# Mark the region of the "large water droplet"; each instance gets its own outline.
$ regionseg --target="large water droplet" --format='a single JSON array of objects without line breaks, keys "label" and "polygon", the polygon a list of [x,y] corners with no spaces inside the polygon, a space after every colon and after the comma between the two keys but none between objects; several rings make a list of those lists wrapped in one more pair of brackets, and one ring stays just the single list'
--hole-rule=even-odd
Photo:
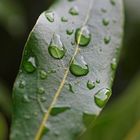
[{"label": "large water droplet", "polygon": [[45,15],[49,22],[54,22],[54,12],[50,11],[46,11],[45,14]]},{"label": "large water droplet", "polygon": [[83,26],[85,27],[79,28],[77,29],[75,35],[76,43],[80,45],[81,46],[86,46],[90,43],[91,39],[91,34],[87,26]]},{"label": "large water droplet", "polygon": [[79,11],[77,7],[76,6],[71,8],[70,7],[69,13],[74,16],[77,15],[79,15]]},{"label": "large water droplet", "polygon": [[95,94],[94,98],[95,102],[100,108],[104,107],[105,103],[106,104],[112,93],[111,94],[111,90],[105,88],[105,89],[100,90]]},{"label": "large water droplet", "polygon": [[26,60],[24,60],[23,65],[25,71],[29,73],[33,73],[36,69],[37,65],[36,67],[36,62],[35,57],[30,57]]},{"label": "large water droplet", "polygon": [[95,88],[95,83],[94,82],[89,80],[87,83],[87,86],[89,90],[93,90],[91,89]]},{"label": "large water droplet", "polygon": [[87,63],[85,62],[83,57],[81,56],[79,57],[78,57],[72,61],[72,64],[70,66],[70,71],[73,75],[78,76],[84,76],[88,74],[89,73],[89,69]]},{"label": "large water droplet", "polygon": [[64,22],[68,22],[68,19],[65,17],[61,17],[61,21]]},{"label": "large water droplet", "polygon": [[53,58],[58,59],[62,59],[64,56],[66,51],[63,44],[62,43],[59,35],[55,34],[54,33],[53,38],[48,48],[49,53]]},{"label": "large water droplet", "polygon": [[111,64],[112,71],[113,70],[115,70],[117,66],[117,62],[116,58],[113,58]]},{"label": "large water droplet", "polygon": [[47,74],[46,71],[42,70],[40,70],[39,74],[40,72],[40,78],[42,79],[46,79],[47,78]]},{"label": "large water droplet", "polygon": [[68,107],[54,107],[51,112],[51,115],[54,116],[55,116],[61,113],[66,112],[64,111],[71,109]]}]

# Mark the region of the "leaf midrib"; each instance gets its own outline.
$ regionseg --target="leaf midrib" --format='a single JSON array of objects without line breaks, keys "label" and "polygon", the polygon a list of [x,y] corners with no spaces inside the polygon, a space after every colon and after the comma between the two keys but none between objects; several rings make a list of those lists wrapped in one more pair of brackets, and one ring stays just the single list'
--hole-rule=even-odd
[{"label": "leaf midrib", "polygon": [[[75,51],[73,56],[70,62],[68,67],[66,68],[63,79],[62,80],[59,87],[58,86],[58,90],[56,92],[51,104],[50,105],[48,109],[43,118],[38,130],[35,136],[35,139],[33,140],[39,140],[41,139],[41,135],[43,131],[44,127],[48,120],[52,109],[53,107],[56,103],[59,96],[60,95],[66,81],[67,77],[69,73],[69,68],[73,61],[76,55],[78,54],[79,50],[79,45],[83,30],[82,32],[81,30],[81,32],[78,39],[78,43],[77,43]],[[90,0],[89,5],[88,11],[87,12],[86,17],[82,25],[83,28],[87,23],[89,19],[90,14],[93,6],[94,0]]]}]

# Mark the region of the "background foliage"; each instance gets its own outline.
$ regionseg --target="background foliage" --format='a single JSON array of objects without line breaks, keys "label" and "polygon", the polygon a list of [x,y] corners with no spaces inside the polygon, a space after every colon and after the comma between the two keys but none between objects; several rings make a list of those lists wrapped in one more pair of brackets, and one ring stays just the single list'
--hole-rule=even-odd
[{"label": "background foliage", "polygon": [[[139,76],[140,66],[139,62],[140,58],[140,42],[139,38],[140,34],[140,11],[139,13],[140,5],[140,0],[125,0],[125,11],[126,15],[125,30],[125,34],[124,38],[123,49],[119,66],[117,71],[113,89],[113,95],[105,109],[102,113],[100,118],[97,120],[97,124],[85,135],[85,140],[88,136],[89,140],[93,137],[97,139],[102,140],[101,133],[106,139],[103,140],[111,140],[112,137],[118,135],[118,131],[111,128],[115,125],[118,130],[122,129],[119,134],[118,139],[124,139],[128,140],[128,135],[131,134],[130,140],[140,139],[137,132],[137,126],[140,126],[138,119],[139,113],[135,107],[139,107],[138,101],[135,99],[138,99],[140,95],[139,91],[140,80]],[[0,35],[1,39],[0,54],[0,107],[0,139],[4,140],[8,139],[9,128],[11,115],[10,116],[11,108],[11,103],[10,105],[12,87],[15,79],[21,58],[22,51],[28,35],[30,31],[35,23],[38,17],[42,11],[46,10],[53,1],[49,0],[44,0],[40,1],[36,0],[0,0]],[[135,76],[138,77],[137,80],[133,80]],[[118,122],[118,125],[115,124],[116,118]],[[104,130],[108,130],[106,134],[104,134]],[[123,127],[123,129],[119,124],[123,124],[124,123]],[[117,115],[122,119],[118,119],[116,117]],[[124,122],[127,120],[128,123],[126,125]],[[114,109],[119,111],[114,112]],[[130,116],[125,118],[125,115]],[[97,133],[97,129],[100,133]],[[131,120],[128,119],[131,117]],[[91,136],[91,132],[93,133]],[[111,134],[108,132],[112,132]]]}]

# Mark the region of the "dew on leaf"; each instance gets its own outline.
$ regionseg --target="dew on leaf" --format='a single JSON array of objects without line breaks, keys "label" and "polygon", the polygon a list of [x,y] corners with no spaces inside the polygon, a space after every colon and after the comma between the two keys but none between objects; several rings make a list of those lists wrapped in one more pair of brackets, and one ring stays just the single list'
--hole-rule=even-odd
[{"label": "dew on leaf", "polygon": [[50,11],[46,11],[45,14],[46,17],[49,22],[54,22],[54,12]]},{"label": "dew on leaf", "polygon": [[68,22],[68,19],[65,17],[61,17],[61,21],[64,22]]},{"label": "dew on leaf", "polygon": [[50,44],[48,48],[49,53],[53,58],[58,59],[62,59],[64,56],[66,52],[66,51],[62,42],[61,41],[60,36],[56,34],[54,34]]},{"label": "dew on leaf", "polygon": [[95,83],[94,82],[89,80],[87,83],[87,87],[89,90],[93,90],[91,89],[95,88]]},{"label": "dew on leaf", "polygon": [[47,74],[46,71],[42,70],[39,71],[40,75],[41,80],[42,79],[46,79],[47,78]]},{"label": "dew on leaf", "polygon": [[105,38],[104,36],[104,42],[105,44],[109,44],[111,40],[111,37],[110,36],[106,36]]},{"label": "dew on leaf", "polygon": [[116,58],[113,58],[111,64],[112,71],[113,70],[115,70],[117,66],[117,62]]},{"label": "dew on leaf", "polygon": [[101,108],[104,107],[105,103],[106,104],[112,93],[111,94],[111,90],[105,88],[100,90],[95,94],[94,98],[95,102],[97,105],[98,106]]},{"label": "dew on leaf", "polygon": [[72,35],[74,31],[74,29],[67,29],[66,31],[67,35]]},{"label": "dew on leaf", "polygon": [[72,61],[72,62],[70,66],[70,71],[73,75],[78,76],[84,76],[88,74],[89,73],[89,69],[87,64],[84,59],[83,56],[79,56],[81,57],[78,57]]},{"label": "dew on leaf", "polygon": [[55,116],[66,111],[70,109],[69,107],[54,107],[51,111],[50,115],[51,114],[53,116]]},{"label": "dew on leaf", "polygon": [[107,18],[104,18],[102,21],[102,22],[104,26],[108,26],[110,22],[109,21]]},{"label": "dew on leaf", "polygon": [[30,57],[26,60],[24,60],[23,64],[24,70],[28,73],[33,73],[36,69],[37,68],[36,63],[35,57]]},{"label": "dew on leaf", "polygon": [[24,88],[26,84],[27,83],[23,80],[22,79],[19,83],[19,88]]},{"label": "dew on leaf", "polygon": [[37,93],[42,94],[46,93],[45,92],[45,89],[43,87],[39,87],[37,91]]},{"label": "dew on leaf", "polygon": [[85,27],[79,28],[77,29],[75,35],[75,39],[77,44],[84,47],[88,45],[90,43],[91,39],[91,34],[87,26],[83,26]]},{"label": "dew on leaf", "polygon": [[79,11],[77,7],[75,6],[71,8],[70,7],[69,13],[74,16],[79,15]]}]

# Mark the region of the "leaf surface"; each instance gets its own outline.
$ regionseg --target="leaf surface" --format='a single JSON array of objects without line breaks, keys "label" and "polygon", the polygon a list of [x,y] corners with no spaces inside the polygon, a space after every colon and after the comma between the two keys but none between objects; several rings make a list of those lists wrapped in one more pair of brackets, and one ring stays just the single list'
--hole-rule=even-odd
[{"label": "leaf surface", "polygon": [[[94,119],[99,114],[111,95],[111,88],[114,75],[117,64],[117,60],[122,38],[123,18],[122,1],[97,0],[59,0],[47,11],[40,16],[27,41],[24,52],[19,74],[15,83],[13,93],[14,108],[11,140],[41,140],[39,139],[46,140],[67,140],[78,139],[80,134],[84,132]],[[90,122],[87,118],[91,118]]]}]

